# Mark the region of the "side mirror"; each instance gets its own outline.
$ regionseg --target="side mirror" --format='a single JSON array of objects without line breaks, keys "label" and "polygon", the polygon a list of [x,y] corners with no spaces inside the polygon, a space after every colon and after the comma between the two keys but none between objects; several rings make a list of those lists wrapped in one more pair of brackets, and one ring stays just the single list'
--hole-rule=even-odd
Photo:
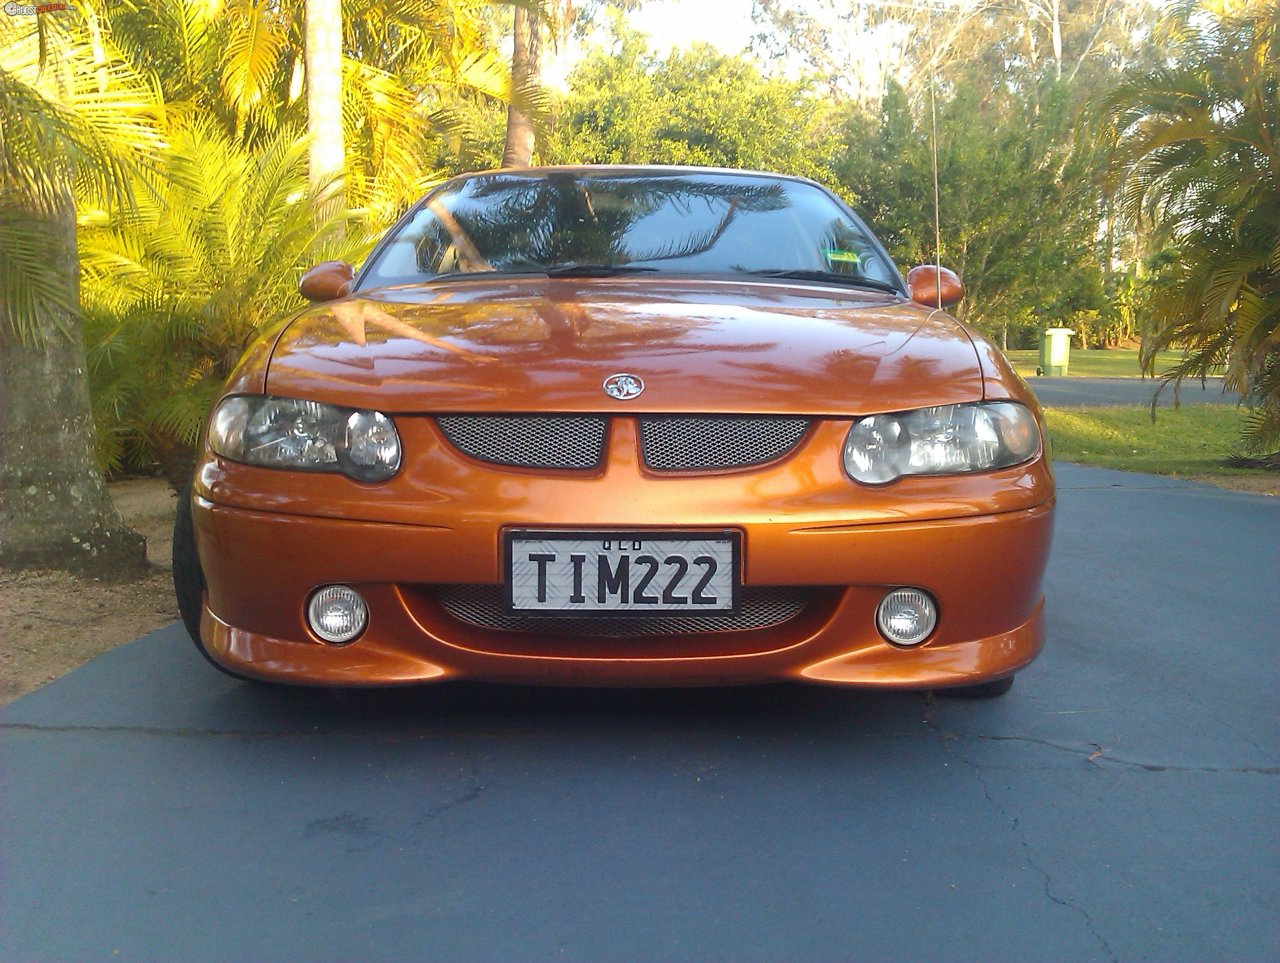
[{"label": "side mirror", "polygon": [[964,295],[964,288],[957,274],[946,268],[940,268],[934,265],[922,265],[912,268],[907,276],[908,289],[912,301],[930,307],[948,307],[960,301]]},{"label": "side mirror", "polygon": [[314,302],[322,302],[334,300],[345,296],[350,292],[354,278],[354,268],[349,263],[342,261],[325,261],[309,269],[300,279],[298,289],[303,297]]}]

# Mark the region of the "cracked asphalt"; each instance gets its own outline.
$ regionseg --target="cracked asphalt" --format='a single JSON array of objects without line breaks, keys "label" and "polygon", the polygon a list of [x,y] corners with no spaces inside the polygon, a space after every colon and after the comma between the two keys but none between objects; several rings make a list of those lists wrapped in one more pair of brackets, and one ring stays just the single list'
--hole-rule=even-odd
[{"label": "cracked asphalt", "polygon": [[592,691],[459,686],[349,695],[255,687],[223,678],[202,662],[175,624],[119,649],[12,704],[0,716],[0,959],[489,959],[1260,960],[1280,957],[1280,740],[1277,653],[1280,636],[1280,501],[1161,478],[1061,465],[1059,526],[1047,585],[1049,646],[1005,699],[984,703],[800,687],[666,691]]}]

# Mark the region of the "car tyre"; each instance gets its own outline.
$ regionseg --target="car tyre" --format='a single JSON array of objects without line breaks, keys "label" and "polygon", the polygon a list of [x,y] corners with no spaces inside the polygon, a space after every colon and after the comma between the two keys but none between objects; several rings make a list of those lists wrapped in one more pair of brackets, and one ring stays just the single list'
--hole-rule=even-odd
[{"label": "car tyre", "polygon": [[952,688],[936,690],[937,695],[948,698],[971,699],[989,699],[1002,696],[1010,691],[1014,682],[1014,675],[1005,677],[970,686]]},{"label": "car tyre", "polygon": [[229,670],[213,658],[204,646],[200,631],[205,581],[196,549],[191,508],[194,487],[189,482],[178,497],[172,546],[172,575],[175,594],[185,628],[200,654],[212,665],[225,674],[242,681],[254,682],[258,681]]}]

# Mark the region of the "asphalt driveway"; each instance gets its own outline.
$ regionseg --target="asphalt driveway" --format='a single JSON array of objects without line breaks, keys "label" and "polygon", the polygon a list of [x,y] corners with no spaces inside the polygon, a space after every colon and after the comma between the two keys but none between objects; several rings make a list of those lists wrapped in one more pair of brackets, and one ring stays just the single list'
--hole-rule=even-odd
[{"label": "asphalt driveway", "polygon": [[[1168,386],[1156,396],[1159,383],[1151,379],[1134,378],[1032,377],[1025,379],[1045,407],[1071,407],[1127,405],[1150,405],[1155,397],[1159,406],[1173,406],[1176,392]],[[1222,404],[1237,405],[1241,396],[1236,392],[1224,390],[1223,378],[1209,378],[1204,383],[1188,381],[1181,386],[1179,394],[1180,402],[1185,405]]]},{"label": "asphalt driveway", "polygon": [[0,715],[0,960],[19,959],[1153,959],[1274,959],[1280,946],[1280,727],[1277,723],[1280,501],[1155,477],[1060,465],[1061,513],[1048,586],[1050,647],[1004,700],[982,703],[795,687],[663,692],[569,691],[460,686],[335,698],[323,692],[263,689],[216,675],[172,626],[117,650],[14,703]]}]

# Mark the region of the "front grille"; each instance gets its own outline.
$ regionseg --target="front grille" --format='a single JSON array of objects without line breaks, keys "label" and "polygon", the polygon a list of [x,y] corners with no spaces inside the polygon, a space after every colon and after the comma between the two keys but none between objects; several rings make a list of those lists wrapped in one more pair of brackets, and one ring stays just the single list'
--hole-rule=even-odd
[{"label": "front grille", "polygon": [[644,462],[650,469],[658,471],[686,471],[740,468],[776,460],[794,449],[808,429],[810,419],[800,416],[756,416],[663,415],[640,417],[640,435]]},{"label": "front grille", "polygon": [[585,637],[620,638],[751,631],[771,627],[789,620],[803,611],[808,595],[802,590],[790,588],[744,588],[740,610],[737,614],[586,618],[570,618],[551,616],[514,615],[505,611],[502,586],[488,585],[448,585],[435,588],[436,598],[448,614],[463,622],[490,630]]},{"label": "front grille", "polygon": [[[785,456],[799,444],[811,422],[802,416],[744,415],[643,415],[638,417],[642,458],[647,467],[655,471],[696,471],[737,469],[767,463]],[[598,468],[604,456],[608,419],[605,415],[467,414],[438,416],[436,420],[448,442],[464,454],[487,463],[525,468],[579,470]]]},{"label": "front grille", "polygon": [[448,441],[464,454],[485,462],[519,467],[557,469],[590,469],[599,466],[603,458],[607,419],[597,415],[449,415],[436,417],[437,422]]}]

